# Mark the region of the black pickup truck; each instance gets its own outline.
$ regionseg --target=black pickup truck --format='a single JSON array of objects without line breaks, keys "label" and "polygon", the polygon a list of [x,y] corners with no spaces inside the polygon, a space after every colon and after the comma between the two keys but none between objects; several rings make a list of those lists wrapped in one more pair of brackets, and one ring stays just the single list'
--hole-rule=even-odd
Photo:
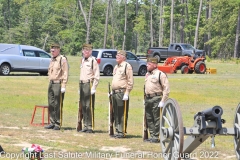
[{"label": "black pickup truck", "polygon": [[168,46],[170,47],[152,47],[148,48],[146,57],[154,57],[158,59],[158,63],[159,62],[162,60],[164,60],[169,57],[176,56],[189,56],[198,57],[205,56],[205,52],[202,50],[195,49],[192,45],[184,43],[173,43]]}]

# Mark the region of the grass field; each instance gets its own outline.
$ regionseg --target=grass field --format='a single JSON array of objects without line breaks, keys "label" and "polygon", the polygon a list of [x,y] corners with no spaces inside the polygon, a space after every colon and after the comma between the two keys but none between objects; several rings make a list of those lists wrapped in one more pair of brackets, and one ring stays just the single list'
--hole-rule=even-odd
[{"label": "grass field", "polygon": [[[134,76],[134,87],[130,95],[130,106],[127,132],[127,138],[123,139],[114,139],[109,137],[108,132],[108,99],[107,94],[108,90],[107,86],[113,77],[100,77],[100,82],[96,92],[95,125],[95,134],[78,133],[75,128],[77,123],[78,97],[79,63],[79,57],[68,57],[70,65],[70,73],[69,82],[66,89],[63,111],[63,125],[61,131],[46,130],[42,127],[34,126],[29,125],[35,104],[47,104],[47,98],[48,78],[45,76],[39,76],[36,74],[29,74],[13,73],[9,76],[0,76],[0,144],[7,154],[0,155],[0,159],[14,159],[24,159],[16,157],[21,155],[21,151],[23,147],[29,147],[33,144],[39,144],[44,150],[46,159],[149,159],[162,159],[160,144],[143,143],[142,138],[143,92],[144,77]],[[207,74],[201,75],[195,74],[183,75],[179,73],[168,75],[170,84],[170,97],[176,99],[180,105],[184,127],[191,127],[194,121],[193,118],[194,114],[205,109],[218,105],[222,107],[224,112],[222,118],[226,120],[224,127],[232,128],[235,114],[235,110],[239,102],[240,88],[240,64],[233,62],[212,61],[206,62],[207,68],[217,68],[217,74]],[[194,159],[212,159],[205,156],[200,157],[203,152],[210,154],[213,153],[220,159],[236,159],[232,136],[216,136],[215,141],[216,147],[211,149],[211,142],[210,138],[194,151],[195,155]],[[41,123],[41,110],[37,110],[34,122]]]}]

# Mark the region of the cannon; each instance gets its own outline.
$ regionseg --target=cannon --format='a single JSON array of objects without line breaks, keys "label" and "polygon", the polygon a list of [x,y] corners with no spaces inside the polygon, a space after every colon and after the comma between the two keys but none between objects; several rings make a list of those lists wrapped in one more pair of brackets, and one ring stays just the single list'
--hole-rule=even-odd
[{"label": "cannon", "polygon": [[[211,143],[213,148],[215,146],[214,137],[218,135],[234,136],[234,146],[237,159],[240,159],[240,104],[238,104],[234,117],[233,128],[225,128],[221,125],[226,122],[221,117],[223,113],[223,109],[219,106],[215,106],[211,108],[198,112],[194,116],[194,125],[191,127],[183,127],[182,115],[178,104],[176,100],[169,98],[165,103],[162,110],[162,114],[160,116],[160,145],[162,149],[163,158],[165,159],[172,160],[189,159],[193,151],[207,139],[210,137],[212,138]],[[184,136],[186,137],[184,140]]]}]

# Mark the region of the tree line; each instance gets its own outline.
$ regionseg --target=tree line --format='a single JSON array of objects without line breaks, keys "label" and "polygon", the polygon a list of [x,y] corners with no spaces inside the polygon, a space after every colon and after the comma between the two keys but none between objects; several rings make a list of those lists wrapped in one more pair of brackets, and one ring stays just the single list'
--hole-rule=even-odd
[{"label": "tree line", "polygon": [[199,49],[203,49],[209,57],[216,58],[239,58],[240,0],[67,0],[0,0],[0,43],[9,43],[30,45],[38,47],[48,51],[51,43],[56,42],[62,46],[62,53],[69,55],[79,55],[81,52],[81,47],[83,43],[92,43],[94,48],[111,48],[129,50],[135,53],[146,53],[148,47],[156,47],[167,46],[171,43],[188,43]]}]

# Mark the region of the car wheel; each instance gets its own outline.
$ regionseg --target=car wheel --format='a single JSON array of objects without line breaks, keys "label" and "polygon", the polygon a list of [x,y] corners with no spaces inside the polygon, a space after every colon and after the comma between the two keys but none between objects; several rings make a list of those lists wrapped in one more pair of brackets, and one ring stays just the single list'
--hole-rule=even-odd
[{"label": "car wheel", "polygon": [[189,73],[189,69],[188,66],[184,65],[183,67],[182,65],[181,72],[183,74],[188,74]]},{"label": "car wheel", "polygon": [[139,68],[138,75],[141,76],[145,76],[147,72],[147,67],[146,66],[142,66]]},{"label": "car wheel", "polygon": [[154,58],[157,58],[158,62],[159,64],[161,60],[159,55],[155,55]]},{"label": "car wheel", "polygon": [[199,74],[204,74],[206,71],[206,66],[204,62],[202,61],[200,61],[196,63],[195,68],[195,72]]},{"label": "car wheel", "polygon": [[11,70],[10,65],[6,63],[5,63],[1,65],[0,70],[0,74],[5,75],[9,75]]},{"label": "car wheel", "polygon": [[105,67],[103,71],[103,74],[106,76],[111,76],[113,72],[113,67],[109,65]]}]

